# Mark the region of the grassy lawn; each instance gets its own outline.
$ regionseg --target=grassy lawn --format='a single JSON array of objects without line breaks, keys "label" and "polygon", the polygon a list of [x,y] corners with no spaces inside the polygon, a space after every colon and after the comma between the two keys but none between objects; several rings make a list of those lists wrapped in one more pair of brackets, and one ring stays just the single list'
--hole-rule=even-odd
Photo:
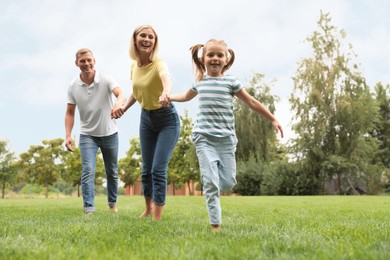
[{"label": "grassy lawn", "polygon": [[143,197],[119,197],[118,205],[120,212],[116,214],[108,212],[105,196],[96,197],[97,212],[92,216],[83,215],[81,198],[55,199],[0,199],[0,259],[376,259],[390,259],[390,196],[343,196],[271,197],[222,197],[223,223],[221,232],[216,234],[210,231],[205,203],[203,197],[168,197],[162,222],[153,222],[149,219],[141,220],[138,217],[144,209]]}]

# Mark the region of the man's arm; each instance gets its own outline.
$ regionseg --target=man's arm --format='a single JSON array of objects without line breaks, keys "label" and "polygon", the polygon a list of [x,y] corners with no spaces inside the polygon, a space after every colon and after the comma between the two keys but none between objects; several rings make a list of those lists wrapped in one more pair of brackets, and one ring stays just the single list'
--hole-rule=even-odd
[{"label": "man's arm", "polygon": [[126,102],[126,98],[121,88],[119,87],[115,87],[112,91],[115,96],[117,99],[111,112],[111,117],[114,118],[119,118],[123,115],[124,111],[123,112],[123,107]]},{"label": "man's arm", "polygon": [[72,137],[71,136],[72,130],[74,125],[74,121],[76,106],[75,104],[70,104],[68,103],[66,108],[65,119],[65,126],[66,136],[65,145],[68,151],[73,151],[73,146],[74,146]]}]

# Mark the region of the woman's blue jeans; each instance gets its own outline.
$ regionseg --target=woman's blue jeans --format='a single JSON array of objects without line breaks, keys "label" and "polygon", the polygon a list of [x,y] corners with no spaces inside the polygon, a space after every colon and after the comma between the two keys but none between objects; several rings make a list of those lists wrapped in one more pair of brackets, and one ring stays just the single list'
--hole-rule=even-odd
[{"label": "woman's blue jeans", "polygon": [[222,212],[220,200],[220,192],[230,191],[236,184],[236,165],[235,154],[237,142],[236,136],[216,137],[204,134],[193,133],[193,141],[195,145],[200,168],[201,178],[203,185],[203,189],[209,216],[210,224],[222,224]]},{"label": "woman's blue jeans", "polygon": [[95,194],[94,189],[95,180],[96,160],[98,149],[100,148],[103,157],[107,181],[107,189],[108,205],[112,207],[116,206],[118,191],[118,132],[109,136],[101,137],[96,137],[80,134],[80,150],[82,158],[82,174],[81,179],[82,193],[85,213],[91,212],[95,212],[94,199]]},{"label": "woman's blue jeans", "polygon": [[165,205],[167,186],[167,172],[168,164],[179,137],[180,133],[180,122],[179,117],[172,103],[169,107],[165,107],[155,110],[148,110],[142,109],[141,113],[139,133],[142,157],[142,185],[144,197],[151,198],[156,205]]}]

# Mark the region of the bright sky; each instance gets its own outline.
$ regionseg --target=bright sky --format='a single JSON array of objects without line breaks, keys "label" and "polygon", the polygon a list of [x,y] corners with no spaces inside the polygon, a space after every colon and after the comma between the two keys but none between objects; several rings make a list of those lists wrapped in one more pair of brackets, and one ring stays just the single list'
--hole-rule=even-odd
[{"label": "bright sky", "polygon": [[[276,106],[276,114],[286,133],[285,143],[292,136],[290,122],[291,114],[288,100],[293,88],[293,79],[300,59],[310,56],[311,49],[305,38],[318,28],[316,23],[322,11],[331,15],[332,24],[349,33],[344,42],[353,44],[353,49],[358,56],[354,62],[361,64],[360,70],[371,87],[378,82],[390,84],[390,5],[388,0],[242,0],[238,1],[210,0],[187,1],[179,0],[110,0],[18,0],[12,1],[0,0],[0,81],[0,139],[9,141],[9,148],[17,155],[28,150],[31,145],[41,145],[43,140],[65,137],[64,122],[67,89],[71,80],[78,75],[79,70],[74,64],[76,50],[83,47],[91,48],[97,61],[96,69],[111,74],[123,88],[127,96],[130,94],[129,77],[130,60],[128,54],[130,35],[136,26],[147,23],[154,26],[160,38],[160,55],[168,64],[173,80],[173,92],[183,92],[192,85],[193,75],[189,47],[197,43],[204,43],[211,38],[223,39],[235,51],[236,60],[228,73],[238,77],[245,86],[256,72],[265,74],[265,83],[277,79],[271,93],[280,97],[281,101]],[[118,122],[120,139],[120,158],[129,148],[129,138],[138,136],[140,106],[136,103]],[[184,116],[184,109],[188,110],[190,117],[195,118],[197,100],[186,103],[175,103],[179,114]],[[73,133],[78,139],[79,124],[77,116]]]}]

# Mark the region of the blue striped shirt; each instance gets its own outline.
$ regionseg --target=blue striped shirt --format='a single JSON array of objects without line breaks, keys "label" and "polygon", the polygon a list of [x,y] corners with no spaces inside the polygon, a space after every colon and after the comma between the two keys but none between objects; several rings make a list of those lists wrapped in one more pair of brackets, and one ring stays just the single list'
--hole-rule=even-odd
[{"label": "blue striped shirt", "polygon": [[234,94],[240,91],[243,86],[239,80],[232,76],[227,75],[222,77],[211,77],[207,76],[192,86],[193,90],[198,93],[199,101],[199,109],[193,132],[196,133],[200,133],[210,135],[217,137],[223,137],[235,135],[233,107],[233,102]]}]

